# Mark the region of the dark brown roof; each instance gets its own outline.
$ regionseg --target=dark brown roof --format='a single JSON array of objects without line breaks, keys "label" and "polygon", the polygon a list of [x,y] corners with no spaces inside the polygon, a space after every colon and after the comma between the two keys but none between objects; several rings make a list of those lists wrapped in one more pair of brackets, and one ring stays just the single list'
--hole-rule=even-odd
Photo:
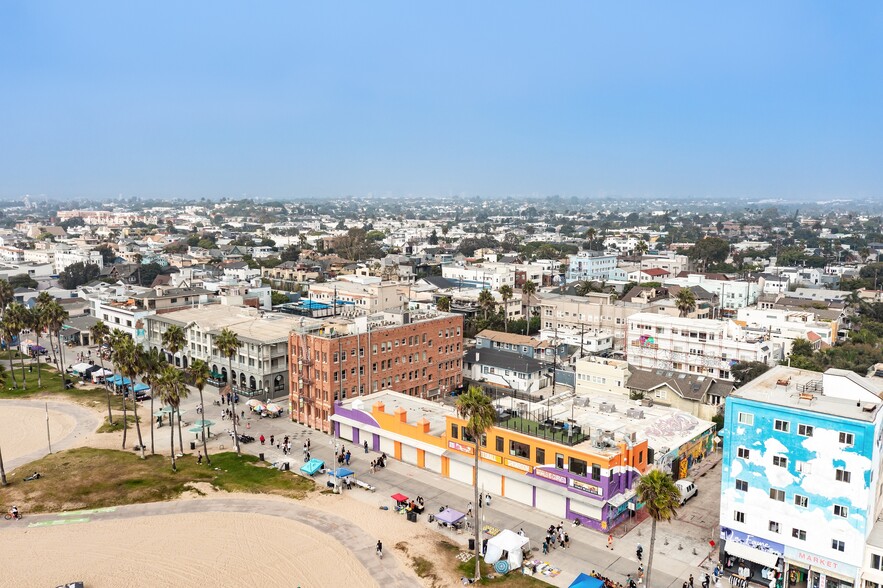
[{"label": "dark brown roof", "polygon": [[715,394],[726,398],[735,387],[731,382],[719,381],[714,378],[659,369],[653,370],[646,370],[635,368],[630,368],[631,374],[627,383],[627,388],[644,392],[648,392],[663,386],[667,387],[682,397],[690,400],[701,401],[710,390]]}]

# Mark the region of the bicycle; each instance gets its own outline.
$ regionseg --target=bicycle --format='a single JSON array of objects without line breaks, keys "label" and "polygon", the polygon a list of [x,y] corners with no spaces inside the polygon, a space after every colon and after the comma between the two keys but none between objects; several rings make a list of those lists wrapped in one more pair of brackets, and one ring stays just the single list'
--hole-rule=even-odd
[{"label": "bicycle", "polygon": [[4,516],[5,520],[10,520],[14,519],[19,520],[23,517],[20,513],[15,514],[11,512],[7,512]]}]

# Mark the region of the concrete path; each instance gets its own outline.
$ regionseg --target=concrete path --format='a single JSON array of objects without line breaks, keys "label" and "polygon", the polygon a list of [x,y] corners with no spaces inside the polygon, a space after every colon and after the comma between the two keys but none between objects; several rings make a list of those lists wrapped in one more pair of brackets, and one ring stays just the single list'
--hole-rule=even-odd
[{"label": "concrete path", "polygon": [[[53,452],[61,451],[82,444],[82,439],[96,431],[103,421],[103,415],[95,410],[67,402],[60,402],[32,399],[22,399],[20,400],[0,400],[0,414],[2,414],[5,407],[22,407],[43,409],[48,401],[49,412],[57,411],[73,418],[76,424],[73,430],[63,438],[51,440]],[[7,473],[18,467],[46,456],[50,452],[47,447],[23,456],[4,461]]]},{"label": "concrete path", "polygon": [[382,560],[377,557],[375,551],[375,539],[367,536],[359,527],[342,518],[302,505],[295,501],[268,500],[256,498],[217,498],[142,504],[55,514],[27,516],[23,521],[30,527],[37,528],[71,521],[72,516],[78,525],[94,521],[105,521],[152,516],[192,513],[253,513],[283,518],[307,525],[337,540],[354,555],[382,588],[413,588],[416,581],[400,564],[397,558],[388,553]]}]

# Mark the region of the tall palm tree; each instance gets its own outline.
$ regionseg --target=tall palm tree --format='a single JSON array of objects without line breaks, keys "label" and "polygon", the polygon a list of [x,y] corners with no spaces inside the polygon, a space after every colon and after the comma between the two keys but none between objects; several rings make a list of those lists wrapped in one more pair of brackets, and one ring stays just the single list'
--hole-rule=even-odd
[{"label": "tall palm tree", "polygon": [[[171,355],[170,361],[171,365],[175,365],[174,356],[181,350],[186,348],[186,335],[181,327],[174,325],[168,325],[162,335],[162,342],[163,346]],[[179,441],[183,453],[183,437],[181,431],[181,419],[180,410],[178,410],[177,417],[178,417]],[[186,395],[182,395],[180,388],[177,392],[180,401]],[[174,414],[171,418],[174,419]]]},{"label": "tall palm tree", "polygon": [[450,312],[451,306],[451,298],[447,296],[443,296],[438,299],[437,304],[437,310],[441,312]]},{"label": "tall palm tree", "polygon": [[648,588],[651,586],[651,576],[656,535],[657,521],[669,521],[676,516],[677,510],[680,504],[680,494],[671,476],[659,470],[654,469],[640,478],[636,490],[639,501],[643,503],[652,521],[648,560],[645,577],[644,586]]},{"label": "tall palm tree", "polygon": [[41,365],[40,359],[41,355],[39,351],[40,343],[40,336],[45,326],[45,314],[39,305],[35,305],[32,309],[27,309],[26,315],[28,326],[35,334],[35,343],[38,348],[34,354],[37,363],[38,383],[38,388],[42,388]]},{"label": "tall palm tree", "polygon": [[8,355],[9,365],[9,372],[12,376],[13,388],[18,390],[18,386],[15,375],[12,358],[12,353],[13,341],[17,335],[14,322],[8,313],[4,312],[2,319],[0,319],[0,332],[2,332],[3,338],[6,342],[6,347]]},{"label": "tall palm tree", "polygon": [[59,351],[58,358],[58,365],[59,373],[64,373],[64,357],[63,344],[60,334],[64,326],[65,321],[69,318],[68,312],[62,307],[58,301],[52,300],[46,307],[46,314],[47,326],[50,332],[54,332]]},{"label": "tall palm tree", "polygon": [[150,420],[151,426],[150,430],[151,450],[151,454],[155,455],[155,445],[154,440],[155,436],[154,399],[156,395],[155,386],[161,371],[167,363],[165,355],[158,349],[154,347],[148,350],[138,349],[141,356],[142,380],[151,387],[150,408]]},{"label": "tall palm tree", "polygon": [[[43,291],[37,296],[35,308],[41,312],[43,316],[44,327],[47,332],[47,336],[49,344],[49,349],[54,350],[52,332],[49,322],[50,318],[49,306],[55,299],[49,292]],[[58,367],[57,360],[53,360],[57,369]],[[55,354],[53,350],[53,359]],[[62,373],[60,369],[58,373]]]},{"label": "tall palm tree", "polygon": [[480,579],[480,535],[478,506],[479,502],[479,485],[478,481],[480,442],[481,437],[495,424],[497,414],[490,398],[479,388],[475,386],[470,386],[465,394],[460,395],[457,399],[456,406],[457,414],[468,422],[462,428],[471,437],[474,444],[474,469],[473,473],[474,501],[475,508],[474,513],[475,555],[475,578]]},{"label": "tall palm tree", "polygon": [[597,232],[594,227],[590,227],[586,232],[586,237],[589,242],[589,249],[592,250],[594,249],[594,241],[597,236]]},{"label": "tall palm tree", "polygon": [[696,309],[696,301],[694,293],[688,288],[682,287],[676,296],[675,301],[681,317],[685,317]]},{"label": "tall palm tree", "polygon": [[[19,347],[21,344],[21,332],[28,327],[29,318],[27,308],[17,302],[12,302],[6,309],[4,313],[4,319],[8,320],[12,329],[19,341]],[[23,354],[19,353],[23,387],[27,387]]]},{"label": "tall palm tree", "polygon": [[487,289],[483,289],[479,294],[478,299],[478,305],[482,308],[485,320],[486,320],[489,312],[492,312],[496,304],[496,302],[491,291]]},{"label": "tall palm tree", "polygon": [[[228,382],[230,386],[230,391],[232,394],[232,359],[237,353],[242,344],[235,333],[228,328],[224,328],[215,338],[215,346],[221,355],[228,358]],[[234,440],[238,456],[241,453],[236,424],[236,413],[234,404],[233,413],[233,424]]]},{"label": "tall palm tree", "polygon": [[[98,344],[98,356],[103,375],[105,370],[104,365],[104,358],[102,353],[101,346],[107,341],[110,334],[110,330],[102,320],[98,320],[90,329],[90,333],[93,343]],[[107,378],[103,376],[103,381],[107,399],[108,423],[113,425],[110,391],[107,382]]]},{"label": "tall palm tree", "polygon": [[636,244],[635,251],[638,255],[642,256],[649,250],[649,246],[645,241],[641,240]]},{"label": "tall palm tree", "polygon": [[502,300],[502,304],[504,320],[504,331],[508,333],[508,303],[513,297],[513,290],[511,286],[505,284],[500,286],[499,290]]},{"label": "tall palm tree", "polygon": [[138,347],[127,332],[121,339],[117,350],[118,358],[117,360],[123,377],[130,380],[130,388],[132,400],[133,414],[141,458],[145,458],[145,448],[138,418],[137,408],[138,404],[135,398],[134,387],[135,381],[141,370],[141,358],[138,352]]},{"label": "tall palm tree", "polygon": [[[179,404],[180,400],[177,394],[178,386],[182,373],[172,366],[167,364],[163,368],[159,374],[156,383],[157,392],[161,395],[162,401],[170,407],[170,421],[173,423],[172,415]],[[177,470],[176,463],[176,455],[174,447],[174,425],[170,423],[170,453],[173,472]]]},{"label": "tall palm tree", "polygon": [[207,462],[210,466],[211,463],[207,449],[204,402],[203,401],[203,390],[211,377],[209,365],[204,361],[200,359],[196,359],[191,364],[189,370],[189,374],[194,386],[196,387],[199,393],[200,406],[202,407],[201,424],[202,431],[203,451]]},{"label": "tall palm tree", "polygon": [[528,280],[522,285],[522,301],[526,306],[525,317],[526,315],[529,325],[532,296],[536,294],[537,288],[535,282]]},{"label": "tall palm tree", "polygon": [[[5,471],[5,467],[3,462],[2,453],[2,449],[0,449],[0,485],[5,486],[8,484]],[[1,364],[0,366],[0,386],[2,386],[6,376],[5,369]]]},{"label": "tall palm tree", "polygon": [[[111,332],[108,337],[108,342],[112,351],[111,361],[116,367],[116,372],[121,375],[123,370],[122,366],[125,359],[125,351],[124,353],[125,339],[129,336],[120,330],[115,328]],[[122,398],[123,418],[122,448],[125,449],[126,445],[128,424],[127,419],[127,400],[124,394]]]}]

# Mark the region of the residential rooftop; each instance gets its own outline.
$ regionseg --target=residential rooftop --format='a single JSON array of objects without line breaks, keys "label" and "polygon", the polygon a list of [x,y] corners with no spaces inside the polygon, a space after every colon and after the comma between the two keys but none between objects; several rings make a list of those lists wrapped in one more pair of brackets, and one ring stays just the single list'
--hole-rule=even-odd
[{"label": "residential rooftop", "polygon": [[185,326],[196,322],[204,331],[218,332],[226,328],[236,333],[241,340],[265,344],[287,342],[291,331],[295,329],[300,321],[300,317],[279,313],[264,312],[250,307],[233,307],[225,305],[214,304],[174,311],[150,316],[149,320]]}]

